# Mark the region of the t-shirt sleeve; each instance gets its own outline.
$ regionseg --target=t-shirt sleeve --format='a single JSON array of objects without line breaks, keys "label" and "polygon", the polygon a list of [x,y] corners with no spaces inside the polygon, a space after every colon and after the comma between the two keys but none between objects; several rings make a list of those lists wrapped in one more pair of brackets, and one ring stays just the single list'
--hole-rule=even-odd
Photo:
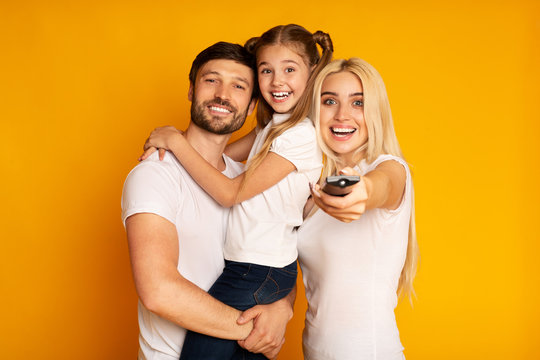
[{"label": "t-shirt sleeve", "polygon": [[167,164],[163,163],[162,164],[148,160],[136,166],[129,174],[124,184],[121,204],[122,206],[122,222],[125,224],[126,219],[130,216],[139,213],[152,213],[160,216],[175,224],[177,211],[179,206],[179,194],[181,190],[179,185],[174,176],[167,169]]},{"label": "t-shirt sleeve", "polygon": [[412,196],[412,181],[409,167],[406,161],[399,157],[391,155],[380,155],[370,166],[370,171],[374,169],[383,162],[392,160],[397,162],[403,166],[406,172],[406,181],[404,193],[400,204],[397,208],[393,210],[383,209],[378,209],[381,214],[386,218],[400,214],[406,207],[410,212],[410,204]]},{"label": "t-shirt sleeve", "polygon": [[322,157],[317,144],[316,136],[314,127],[308,118],[292,128],[286,131],[273,141],[270,150],[288,160],[295,165],[298,172],[308,171],[322,166]]}]

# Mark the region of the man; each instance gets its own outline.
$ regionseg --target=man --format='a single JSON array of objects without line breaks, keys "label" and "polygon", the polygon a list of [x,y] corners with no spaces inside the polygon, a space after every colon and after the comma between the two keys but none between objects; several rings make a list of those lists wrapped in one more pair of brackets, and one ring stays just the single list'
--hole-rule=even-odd
[{"label": "man", "polygon": [[[223,269],[224,263],[222,250],[226,229],[228,210],[221,207],[197,185],[170,152],[160,162],[157,151],[132,170],[125,182],[122,200],[122,217],[126,228],[135,284],[139,298],[139,312],[140,342],[139,359],[178,359],[187,329],[217,337],[237,340],[250,351],[259,352],[270,358],[275,357],[281,348],[286,324],[291,317],[294,295],[273,304],[255,307],[246,311],[240,320],[241,312],[218,301],[206,293]],[[208,162],[228,176],[233,177],[242,172],[242,165],[222,154],[232,132],[240,128],[255,106],[255,60],[241,45],[219,42],[199,53],[191,66],[188,97],[191,102],[191,121],[185,133],[186,139]]]}]

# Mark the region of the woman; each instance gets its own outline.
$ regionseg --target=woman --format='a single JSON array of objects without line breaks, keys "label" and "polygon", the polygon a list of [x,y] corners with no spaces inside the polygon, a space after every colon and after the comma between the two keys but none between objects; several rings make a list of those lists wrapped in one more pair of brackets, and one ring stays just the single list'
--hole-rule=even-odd
[{"label": "woman", "polygon": [[[324,68],[315,81],[312,117],[315,122],[318,140],[326,158],[321,181],[312,187],[312,201],[324,212],[306,205],[310,215],[299,230],[298,239],[299,262],[302,270],[308,303],[303,341],[305,359],[403,359],[403,348],[400,342],[394,311],[400,293],[411,294],[418,253],[414,229],[413,185],[407,164],[403,159],[393,127],[390,109],[383,81],[375,69],[363,60],[353,58],[349,60],[336,60]],[[326,176],[338,174],[361,175],[360,181],[351,188],[352,193],[344,197],[336,197],[323,193],[322,188]],[[353,209],[350,205],[358,199],[362,199]]]}]

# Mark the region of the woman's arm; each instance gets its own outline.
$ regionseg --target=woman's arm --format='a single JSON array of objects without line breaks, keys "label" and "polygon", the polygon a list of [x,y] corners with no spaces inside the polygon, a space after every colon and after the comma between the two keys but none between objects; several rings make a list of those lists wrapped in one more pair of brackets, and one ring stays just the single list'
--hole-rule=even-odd
[{"label": "woman's arm", "polygon": [[270,151],[263,161],[255,170],[249,178],[243,183],[244,173],[232,179],[224,175],[205,160],[187,141],[183,135],[169,127],[155,129],[145,144],[145,149],[151,147],[162,148],[172,151],[182,165],[199,185],[222,206],[229,207],[251,198],[276,184],[297,168],[288,160]]},{"label": "woman's arm", "polygon": [[256,137],[256,130],[254,127],[249,133],[237,140],[227,145],[224,152],[228,156],[232,159],[236,161],[241,162],[246,161],[248,157]]},{"label": "woman's arm", "polygon": [[[344,222],[348,222],[358,219],[368,210],[376,208],[382,208],[390,210],[396,209],[401,202],[405,188],[406,180],[406,172],[403,165],[393,160],[387,160],[378,165],[376,168],[361,178],[361,181],[353,186],[351,193],[343,197],[329,195],[321,191],[319,185],[314,185],[312,189],[313,200],[321,209],[337,219]],[[360,175],[351,168],[345,168],[340,172],[346,175]]]}]

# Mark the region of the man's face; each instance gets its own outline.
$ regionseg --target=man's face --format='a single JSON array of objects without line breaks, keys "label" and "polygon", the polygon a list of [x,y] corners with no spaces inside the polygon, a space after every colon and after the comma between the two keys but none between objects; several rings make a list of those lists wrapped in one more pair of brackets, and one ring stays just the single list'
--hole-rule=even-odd
[{"label": "man's face", "polygon": [[248,67],[231,60],[224,60],[218,59],[209,61],[202,66],[197,74],[195,83],[190,86],[188,98],[192,101],[191,110],[191,119],[194,124],[203,129],[216,134],[229,134],[239,129],[243,124],[246,118],[253,110],[255,103],[251,99],[254,83],[254,75],[252,70]]}]

